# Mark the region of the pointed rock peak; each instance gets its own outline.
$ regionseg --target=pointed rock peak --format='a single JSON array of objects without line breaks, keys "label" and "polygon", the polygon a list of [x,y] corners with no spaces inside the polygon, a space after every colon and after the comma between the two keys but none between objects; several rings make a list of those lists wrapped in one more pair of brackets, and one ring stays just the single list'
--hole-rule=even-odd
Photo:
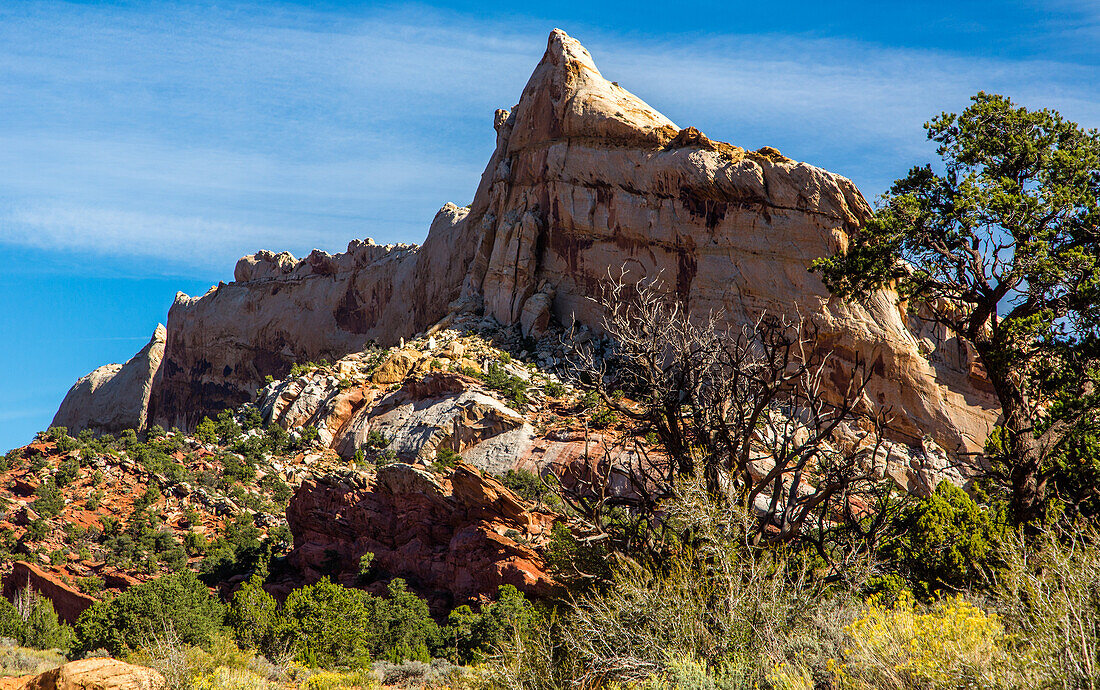
[{"label": "pointed rock peak", "polygon": [[565,65],[570,62],[577,64],[572,69],[585,68],[602,77],[597,69],[590,53],[575,39],[562,30],[556,28],[550,33],[546,52],[543,59],[557,65]]},{"label": "pointed rock peak", "polygon": [[671,121],[633,94],[602,76],[588,51],[577,40],[556,28],[549,36],[547,50],[525,87],[519,103],[512,112],[509,148],[515,150],[569,138],[602,139],[609,145],[662,146],[676,136],[678,129]]}]

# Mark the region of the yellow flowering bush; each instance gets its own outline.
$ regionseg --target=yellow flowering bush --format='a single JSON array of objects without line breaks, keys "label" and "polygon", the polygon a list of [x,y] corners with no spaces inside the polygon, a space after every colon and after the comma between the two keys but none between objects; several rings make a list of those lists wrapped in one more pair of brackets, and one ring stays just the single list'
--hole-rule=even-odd
[{"label": "yellow flowering bush", "polygon": [[191,687],[195,690],[273,690],[278,687],[273,683],[253,672],[244,669],[223,667],[216,667],[213,671],[198,674],[191,679]]},{"label": "yellow flowering bush", "polygon": [[841,686],[852,688],[944,689],[966,687],[999,687],[1005,684],[1007,654],[1005,648],[1007,640],[1003,626],[996,614],[989,614],[958,596],[941,600],[925,611],[918,610],[912,596],[905,591],[893,606],[885,606],[879,597],[872,597],[866,603],[861,617],[845,628],[849,646],[845,651],[844,662],[833,667]]},{"label": "yellow flowering bush", "polygon": [[812,678],[806,670],[789,664],[785,662],[781,662],[772,667],[765,675],[765,679],[773,690],[813,690],[814,686]]},{"label": "yellow flowering bush", "polygon": [[376,675],[366,670],[346,672],[323,671],[312,674],[300,685],[300,690],[349,690],[361,688],[366,689],[380,688],[381,684]]}]

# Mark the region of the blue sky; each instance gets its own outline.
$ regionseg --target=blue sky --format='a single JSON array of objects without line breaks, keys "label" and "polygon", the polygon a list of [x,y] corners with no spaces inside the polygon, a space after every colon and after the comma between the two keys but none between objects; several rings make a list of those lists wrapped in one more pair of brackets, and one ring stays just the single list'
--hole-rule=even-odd
[{"label": "blue sky", "polygon": [[584,42],[604,74],[636,93],[679,124],[749,148],[772,145],[789,155],[846,175],[871,199],[913,164],[932,160],[920,124],[941,110],[960,110],[977,89],[1004,93],[1031,107],[1051,107],[1092,128],[1100,125],[1100,3],[1091,1],[973,2],[837,2],[517,3],[513,1],[422,4],[320,3],[98,3],[8,2],[0,4],[0,377],[0,451],[23,443],[47,423],[73,380],[106,361],[124,361],[144,344],[180,289],[193,295],[230,276],[237,257],[260,249],[340,251],[351,238],[372,237],[381,242],[421,240],[435,211],[445,202],[468,203],[493,144],[492,111],[513,105],[555,26]]}]

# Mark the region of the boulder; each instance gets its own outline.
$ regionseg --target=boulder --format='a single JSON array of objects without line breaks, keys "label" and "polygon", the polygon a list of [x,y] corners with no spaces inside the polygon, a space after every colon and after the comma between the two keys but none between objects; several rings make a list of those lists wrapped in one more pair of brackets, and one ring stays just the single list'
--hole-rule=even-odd
[{"label": "boulder", "polygon": [[372,382],[378,384],[390,384],[402,382],[414,369],[421,358],[421,353],[415,350],[401,349],[390,354],[386,360],[381,363],[372,375]]},{"label": "boulder", "polygon": [[167,686],[163,675],[152,669],[130,664],[110,658],[90,658],[64,664],[57,668],[35,675],[0,679],[0,690],[161,690]]}]

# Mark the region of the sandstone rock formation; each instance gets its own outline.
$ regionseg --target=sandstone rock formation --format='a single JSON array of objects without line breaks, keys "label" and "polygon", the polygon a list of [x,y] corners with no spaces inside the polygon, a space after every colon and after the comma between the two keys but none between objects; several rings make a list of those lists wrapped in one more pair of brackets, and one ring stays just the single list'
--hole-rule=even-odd
[{"label": "sandstone rock formation", "polygon": [[166,680],[160,673],[152,669],[134,665],[108,658],[90,658],[68,663],[54,669],[35,675],[0,679],[0,690],[160,690],[166,687]]},{"label": "sandstone rock formation", "polygon": [[12,570],[3,578],[3,595],[11,601],[21,589],[29,588],[41,594],[50,600],[60,620],[70,624],[74,623],[81,613],[95,603],[95,599],[68,585],[57,577],[23,561],[15,561],[12,566]]},{"label": "sandstone rock formation", "polygon": [[77,381],[67,394],[50,426],[64,426],[74,433],[86,428],[101,432],[116,433],[126,428],[145,429],[149,399],[165,351],[166,331],[164,325],[158,325],[149,343],[124,364],[110,364],[100,367]]},{"label": "sandstone rock formation", "polygon": [[443,206],[421,247],[353,242],[343,255],[315,252],[303,260],[266,251],[240,260],[233,281],[195,299],[180,294],[169,315],[165,357],[149,403],[148,416],[165,426],[189,427],[206,414],[250,400],[266,375],[282,376],[294,361],[333,359],[361,350],[368,339],[389,346],[459,312],[482,313],[531,336],[571,318],[598,328],[601,316],[589,298],[609,272],[626,268],[630,280],[659,276],[696,316],[720,311],[733,325],[762,311],[812,319],[839,375],[861,360],[878,374],[869,390],[869,402],[893,409],[895,437],[916,446],[926,434],[949,452],[979,449],[999,410],[968,346],[899,307],[894,294],[882,291],[866,307],[834,300],[808,266],[813,259],[844,248],[848,235],[870,217],[871,208],[847,179],[786,157],[768,146],[755,152],[711,140],[693,128],[681,129],[629,92],[602,76],[585,48],[561,31],[553,31],[543,57],[513,110],[496,112],[497,144],[470,207]]},{"label": "sandstone rock formation", "polygon": [[[411,588],[427,596],[434,609],[445,610],[456,604],[495,596],[498,586],[510,584],[532,595],[549,595],[556,587],[535,547],[547,540],[556,516],[530,509],[496,480],[482,475],[477,469],[460,462],[448,476],[440,477],[408,464],[394,463],[378,468],[376,474],[348,471],[305,481],[292,499],[287,515],[295,546],[287,560],[308,583],[327,575],[348,586],[361,585],[360,558],[368,552],[374,554],[371,573],[378,589],[385,578],[404,577]],[[287,586],[301,584],[298,579]]]},{"label": "sandstone rock formation", "polygon": [[266,375],[283,376],[294,363],[325,359],[332,361],[375,341],[389,345],[430,325],[446,315],[448,304],[459,296],[468,256],[472,253],[476,238],[462,228],[453,228],[467,211],[448,204],[438,213],[425,245],[377,245],[371,240],[350,242],[347,253],[331,255],[317,250],[298,262],[287,253],[262,252],[239,260],[233,283],[216,285],[203,296],[193,298],[179,293],[168,315],[168,338],[162,376],[150,406],[149,416],[167,427],[191,428],[206,414],[249,401]]},{"label": "sandstone rock formation", "polygon": [[[552,373],[534,373],[517,363],[501,361],[508,355],[475,336],[460,336],[456,331],[444,330],[431,337],[410,341],[404,348],[393,350],[385,361],[373,364],[359,352],[342,359],[331,366],[315,369],[294,378],[273,382],[261,390],[257,404],[265,420],[292,431],[307,425],[317,427],[319,440],[348,460],[379,436],[387,440],[384,450],[403,462],[430,465],[444,449],[457,453],[466,462],[486,472],[501,474],[512,469],[559,472],[563,467],[603,451],[603,431],[586,430],[578,417],[577,393],[569,386],[565,397],[555,398],[545,392],[550,383],[562,385]],[[463,374],[431,367],[487,370],[492,363],[505,374],[525,380],[527,404],[521,406],[479,380]],[[401,371],[404,377],[391,384],[389,375]],[[376,383],[380,371],[387,372],[385,384]]]}]

